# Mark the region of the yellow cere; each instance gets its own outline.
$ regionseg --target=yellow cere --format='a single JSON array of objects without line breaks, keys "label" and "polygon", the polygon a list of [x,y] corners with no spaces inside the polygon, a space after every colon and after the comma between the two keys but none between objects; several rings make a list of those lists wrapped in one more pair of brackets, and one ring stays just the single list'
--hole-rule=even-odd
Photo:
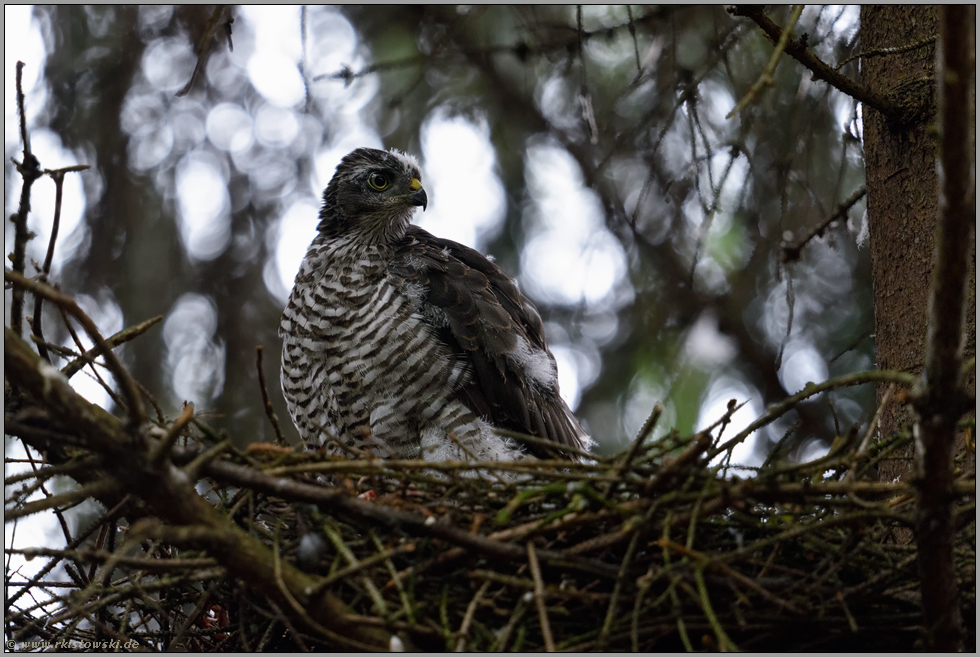
[{"label": "yellow cere", "polygon": [[413,177],[408,188],[413,192],[417,191],[423,187],[419,179]]}]

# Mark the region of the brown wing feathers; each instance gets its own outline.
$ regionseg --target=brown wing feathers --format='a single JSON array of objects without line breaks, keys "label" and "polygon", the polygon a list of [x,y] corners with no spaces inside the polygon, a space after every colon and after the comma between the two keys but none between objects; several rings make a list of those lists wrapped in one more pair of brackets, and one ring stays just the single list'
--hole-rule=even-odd
[{"label": "brown wing feathers", "polygon": [[[582,450],[584,433],[559,397],[556,380],[549,390],[535,384],[517,356],[522,338],[526,349],[546,350],[542,321],[514,284],[498,267],[476,251],[450,241],[438,238],[415,226],[410,226],[388,270],[420,294],[423,313],[436,328],[441,339],[450,346],[472,374],[468,384],[457,390],[458,397],[472,409],[496,426],[534,435]],[[548,452],[529,444],[529,451],[543,455]]]}]

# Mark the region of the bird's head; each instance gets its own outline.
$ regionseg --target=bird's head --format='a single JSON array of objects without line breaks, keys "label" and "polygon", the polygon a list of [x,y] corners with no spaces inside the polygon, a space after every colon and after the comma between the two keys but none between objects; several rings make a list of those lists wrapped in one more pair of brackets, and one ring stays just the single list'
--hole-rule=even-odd
[{"label": "bird's head", "polygon": [[386,151],[368,148],[358,148],[344,157],[324,192],[318,231],[334,236],[356,236],[371,244],[389,243],[403,236],[417,205],[426,208],[427,197],[421,183],[421,174],[415,157],[396,150]]}]

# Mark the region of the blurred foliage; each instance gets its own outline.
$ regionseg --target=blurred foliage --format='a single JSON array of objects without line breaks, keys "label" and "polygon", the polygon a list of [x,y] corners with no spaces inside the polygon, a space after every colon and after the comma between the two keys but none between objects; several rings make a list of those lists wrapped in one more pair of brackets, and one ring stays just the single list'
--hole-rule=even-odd
[{"label": "blurred foliage", "polygon": [[[807,245],[798,262],[782,263],[781,242],[800,239],[864,184],[857,104],[784,57],[772,84],[735,118],[724,117],[757,80],[773,49],[753,23],[727,15],[723,7],[571,6],[395,6],[305,7],[298,34],[305,98],[285,108],[269,103],[244,63],[257,46],[253,28],[231,7],[233,54],[222,29],[211,44],[204,71],[188,94],[178,97],[196,63],[195,48],[212,15],[212,6],[142,7],[61,5],[35,8],[48,52],[43,74],[43,105],[32,128],[48,126],[90,171],[83,174],[86,207],[76,243],[54,280],[68,293],[87,295],[104,309],[117,305],[126,325],[164,314],[165,324],[122,352],[126,363],[170,415],[186,399],[216,414],[212,421],[240,444],[273,438],[260,404],[254,345],[266,345],[265,379],[278,382],[278,324],[283,290],[276,288],[276,251],[285,210],[304,197],[315,204],[317,159],[350,132],[353,112],[389,146],[420,153],[420,128],[434,116],[460,116],[486,124],[506,196],[506,219],[485,248],[535,296],[521,263],[536,216],[529,183],[535,153],[545,148],[567,154],[601,210],[604,229],[621,245],[626,276],[602,298],[571,303],[536,295],[552,339],[584,362],[602,364],[586,384],[577,412],[608,454],[623,448],[658,398],[679,431],[688,433],[708,406],[748,390],[762,407],[797,391],[798,373],[823,370],[829,377],[873,366],[869,255],[843,223]],[[825,401],[803,406],[765,437],[772,443],[796,424],[795,445],[824,441],[869,418],[870,386],[835,392],[830,415]],[[855,52],[857,9],[810,6],[796,27],[819,57],[833,66]],[[238,144],[222,144],[214,125],[239,121],[291,126],[280,140],[233,132]],[[205,199],[182,196],[181,177],[206,175],[215,179],[214,194]],[[186,217],[206,210],[219,217],[207,235],[195,234]],[[20,187],[10,160],[10,140],[4,172],[8,190]],[[347,54],[332,48],[351,32],[354,48]],[[768,14],[784,25],[790,9],[775,7]],[[863,200],[850,211],[850,221],[860,225]],[[280,394],[272,395],[280,417],[287,417]],[[49,341],[67,343],[69,336],[52,334]],[[842,70],[856,76],[856,62]]]}]

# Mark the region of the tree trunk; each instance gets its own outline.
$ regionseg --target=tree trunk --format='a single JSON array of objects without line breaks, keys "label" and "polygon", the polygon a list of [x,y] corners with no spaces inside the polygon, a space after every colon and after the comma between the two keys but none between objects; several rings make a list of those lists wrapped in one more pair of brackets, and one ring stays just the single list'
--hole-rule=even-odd
[{"label": "tree trunk", "polygon": [[[928,97],[927,110],[912,114],[899,121],[865,105],[862,109],[874,301],[877,367],[920,374],[923,366],[928,300],[938,214],[938,189],[935,135],[930,128],[935,122],[935,41],[938,31],[936,7],[884,5],[861,7],[861,52],[920,45],[904,52],[866,56],[860,61],[863,83],[901,103]],[[879,427],[882,438],[911,427],[915,417],[911,405],[899,404],[894,398],[883,411]],[[912,445],[903,452],[881,463],[878,474],[882,482],[904,477],[915,471]],[[975,355],[975,252],[972,258],[967,313],[967,335],[966,358]],[[883,385],[878,390],[879,404],[888,387]],[[970,383],[975,390],[975,374]]]}]

